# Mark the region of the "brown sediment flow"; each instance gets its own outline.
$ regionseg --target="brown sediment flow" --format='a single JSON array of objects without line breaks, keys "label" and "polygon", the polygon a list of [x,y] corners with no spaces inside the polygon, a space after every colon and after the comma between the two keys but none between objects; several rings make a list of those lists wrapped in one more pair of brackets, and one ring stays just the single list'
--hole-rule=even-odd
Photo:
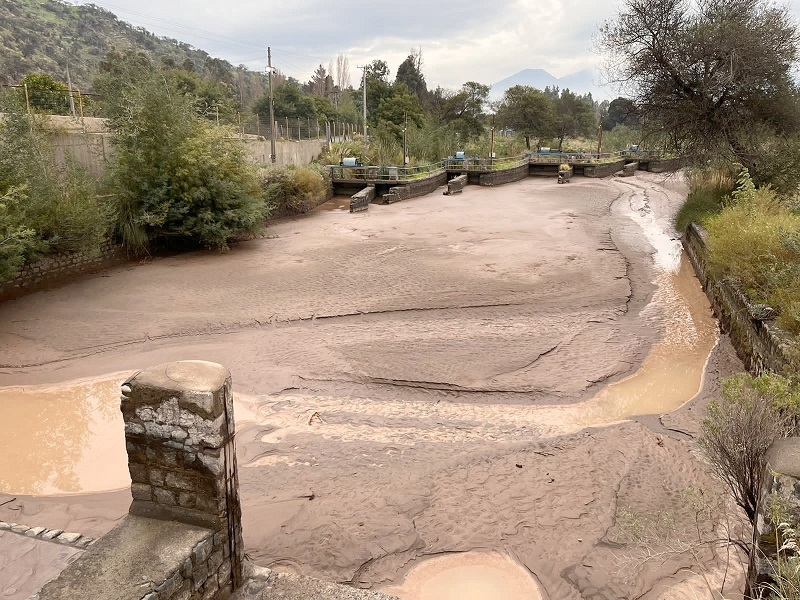
[{"label": "brown sediment flow", "polygon": [[578,409],[579,416],[576,422],[587,426],[596,425],[639,415],[659,414],[674,410],[692,398],[700,391],[707,359],[718,338],[718,325],[712,314],[708,300],[695,276],[688,258],[684,254],[677,271],[662,273],[656,279],[657,288],[651,305],[659,307],[663,317],[660,323],[662,334],[634,375],[619,382],[613,383]]},{"label": "brown sediment flow", "polygon": [[[68,383],[61,386],[34,386],[0,389],[0,413],[6,416],[0,423],[0,451],[11,460],[0,475],[0,489],[9,493],[47,495],[71,493],[92,493],[123,488],[129,485],[122,419],[119,410],[119,385],[125,376]],[[516,422],[528,420],[540,426],[550,426],[550,433],[575,431],[587,426],[603,425],[637,415],[658,414],[674,410],[692,398],[700,390],[706,361],[717,339],[717,325],[711,314],[708,301],[692,271],[689,261],[684,256],[677,271],[659,274],[652,303],[662,317],[658,326],[664,331],[640,367],[632,376],[608,386],[592,399],[577,404],[528,407],[518,407],[507,416]],[[237,398],[235,413],[239,424],[276,425],[274,417],[259,412],[260,400],[256,397],[242,395]],[[289,434],[290,429],[283,427],[262,437],[261,442],[274,443]],[[269,465],[276,457],[266,457],[250,463],[249,467]],[[441,439],[440,433],[419,431],[419,436]],[[370,437],[380,438],[380,430],[370,426]],[[355,429],[351,426],[341,436],[355,435]]]},{"label": "brown sediment flow", "polygon": [[[270,238],[241,243],[226,254],[188,254],[119,269],[4,305],[0,315],[0,384],[12,387],[0,391],[0,519],[50,527],[105,530],[128,509],[129,493],[43,497],[117,488],[127,476],[118,387],[124,376],[103,376],[93,384],[77,378],[138,369],[172,360],[197,359],[223,363],[233,374],[245,545],[256,564],[292,569],[319,578],[375,587],[396,583],[411,566],[434,554],[468,557],[475,549],[513,557],[550,598],[647,597],[666,587],[680,590],[699,559],[709,578],[732,578],[710,541],[721,538],[712,516],[700,523],[683,494],[700,487],[708,500],[725,496],[686,443],[669,437],[658,418],[632,422],[626,417],[672,411],[666,418],[673,429],[696,433],[701,408],[725,372],[716,362],[726,340],[713,352],[706,381],[701,373],[718,334],[699,285],[685,262],[678,270],[679,247],[668,223],[687,193],[683,182],[642,174],[624,181],[576,179],[569,187],[538,177],[494,189],[470,187],[457,197],[436,194],[351,215],[339,201],[302,217],[273,223]],[[680,542],[709,552],[620,568],[619,556],[637,554],[617,525],[622,510],[635,515],[664,514],[690,537]],[[499,589],[494,557],[466,567]],[[108,435],[118,442],[118,466],[112,468],[99,441]],[[430,571],[433,579],[451,581],[464,571],[454,564]],[[37,494],[2,505],[8,492]],[[702,386],[704,391],[689,405],[674,412]],[[67,380],[51,389],[27,385]]]},{"label": "brown sediment flow", "polygon": [[441,556],[425,560],[411,571],[400,586],[389,586],[380,590],[384,593],[397,596],[404,600],[538,600],[542,598],[538,585],[527,570],[508,557],[498,553],[478,551]]}]

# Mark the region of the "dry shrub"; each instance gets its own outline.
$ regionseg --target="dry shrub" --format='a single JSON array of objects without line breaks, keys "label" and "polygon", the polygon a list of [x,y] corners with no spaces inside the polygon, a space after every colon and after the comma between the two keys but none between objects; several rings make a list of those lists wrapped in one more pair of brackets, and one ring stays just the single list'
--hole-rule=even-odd
[{"label": "dry shrub", "polygon": [[737,504],[744,509],[751,522],[755,518],[757,500],[765,464],[766,451],[774,440],[788,436],[793,432],[797,411],[798,390],[792,383],[777,375],[765,374],[755,378],[747,374],[741,373],[724,380],[722,398],[709,404],[707,417],[703,422],[700,443],[709,459],[715,472],[730,489]]}]

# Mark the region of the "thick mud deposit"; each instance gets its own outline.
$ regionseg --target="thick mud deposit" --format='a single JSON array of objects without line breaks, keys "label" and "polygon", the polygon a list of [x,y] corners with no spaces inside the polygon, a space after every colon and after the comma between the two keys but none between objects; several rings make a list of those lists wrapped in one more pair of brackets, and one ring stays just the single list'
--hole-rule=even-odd
[{"label": "thick mud deposit", "polygon": [[[722,491],[697,460],[691,440],[699,418],[692,404],[664,419],[623,420],[636,415],[664,413],[678,408],[700,391],[704,365],[718,337],[707,303],[681,254],[669,221],[686,193],[680,181],[642,175],[627,180],[574,180],[570,187],[535,178],[494,189],[470,187],[458,196],[433,195],[352,215],[334,206],[270,227],[272,237],[239,245],[227,255],[194,253],[125,268],[0,306],[0,435],[0,519],[94,534],[109,529],[127,509],[128,492],[97,493],[127,486],[116,386],[133,370],[169,360],[200,359],[217,361],[231,368],[237,399],[238,447],[247,552],[258,564],[391,591],[409,600],[472,577],[474,590],[486,584],[502,598],[531,597],[525,590],[540,589],[543,598],[708,597],[695,570],[720,587],[728,550],[709,541],[720,537]],[[714,390],[724,348],[714,352],[704,390]],[[737,586],[738,573],[731,567],[726,582]]]}]

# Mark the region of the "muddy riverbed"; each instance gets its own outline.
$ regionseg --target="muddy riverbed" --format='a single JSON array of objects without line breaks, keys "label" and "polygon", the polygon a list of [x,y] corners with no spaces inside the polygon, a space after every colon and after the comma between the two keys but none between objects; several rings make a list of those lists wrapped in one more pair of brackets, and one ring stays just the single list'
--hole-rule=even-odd
[{"label": "muddy riverbed", "polygon": [[[705,472],[693,442],[705,402],[716,392],[719,377],[738,367],[682,254],[669,221],[686,193],[681,180],[643,174],[627,180],[574,180],[570,186],[535,178],[493,189],[469,187],[459,196],[434,195],[351,215],[334,203],[305,217],[273,224],[268,238],[240,244],[227,254],[195,253],[130,265],[0,306],[0,519],[100,536],[121,518],[130,502],[117,388],[135,370],[170,360],[203,359],[226,364],[234,378],[240,476],[247,552],[258,564],[387,591],[409,600],[459,594],[456,582],[472,581],[471,590],[492,589],[497,599],[529,598],[537,588],[543,598],[710,597],[704,580],[736,590],[742,575],[727,547],[712,543],[729,523],[722,488]],[[58,560],[21,550],[0,536],[0,594],[18,598],[38,581],[20,586],[19,572],[53,572]]]}]

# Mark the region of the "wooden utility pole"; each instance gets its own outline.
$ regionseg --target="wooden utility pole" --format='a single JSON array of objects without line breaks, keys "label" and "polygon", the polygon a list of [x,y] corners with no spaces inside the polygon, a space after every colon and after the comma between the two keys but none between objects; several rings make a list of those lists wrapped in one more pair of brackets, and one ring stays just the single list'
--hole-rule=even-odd
[{"label": "wooden utility pole", "polygon": [[274,116],[273,86],[272,79],[273,71],[271,61],[271,47],[268,47],[268,70],[269,92],[269,106],[270,126],[271,148],[271,153],[270,157],[271,163],[276,163],[276,124]]}]

